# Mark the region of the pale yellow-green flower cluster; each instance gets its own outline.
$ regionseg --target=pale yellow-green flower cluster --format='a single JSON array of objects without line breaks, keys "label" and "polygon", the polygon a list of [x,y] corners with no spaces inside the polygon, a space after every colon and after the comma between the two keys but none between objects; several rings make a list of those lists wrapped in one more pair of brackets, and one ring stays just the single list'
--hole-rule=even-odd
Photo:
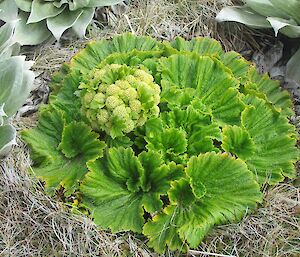
[{"label": "pale yellow-green flower cluster", "polygon": [[160,111],[158,105],[160,101],[160,87],[154,81],[153,76],[141,69],[133,68],[124,65],[112,64],[100,69],[96,69],[92,71],[79,88],[84,90],[81,94],[82,98],[82,112],[87,118],[94,130],[104,131],[113,137],[121,136],[125,133],[129,133],[137,127],[144,125],[148,118],[158,116]]}]

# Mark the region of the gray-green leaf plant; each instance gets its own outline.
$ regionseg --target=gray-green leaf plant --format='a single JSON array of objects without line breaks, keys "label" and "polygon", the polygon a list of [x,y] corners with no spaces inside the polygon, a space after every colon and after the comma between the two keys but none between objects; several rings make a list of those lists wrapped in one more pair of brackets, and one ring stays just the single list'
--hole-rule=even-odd
[{"label": "gray-green leaf plant", "polygon": [[33,87],[34,73],[30,69],[33,64],[33,61],[25,61],[25,56],[17,56],[19,45],[13,42],[12,39],[14,35],[15,26],[16,22],[4,24],[0,29],[0,158],[6,156],[10,150],[12,146],[16,144],[16,129],[11,124],[11,120],[13,116],[24,103]]},{"label": "gray-green leaf plant", "polygon": [[0,12],[0,19],[5,22],[9,22],[13,20],[17,20],[14,38],[14,41],[19,43],[22,45],[38,45],[54,35],[56,40],[59,40],[64,32],[69,29],[79,37],[84,37],[87,27],[92,20],[96,7],[100,7],[114,5],[123,1],[121,0],[4,0],[0,1],[0,8],[3,12]]},{"label": "gray-green leaf plant", "polygon": [[[273,28],[276,37],[279,32],[290,38],[300,38],[300,0],[244,0],[245,4],[244,6],[240,6],[226,7],[222,9],[216,18],[218,22],[231,21],[235,21],[256,29]],[[299,71],[300,61],[300,47],[297,52],[293,55],[287,64],[286,74],[288,78],[293,80],[300,84],[300,75]]]}]

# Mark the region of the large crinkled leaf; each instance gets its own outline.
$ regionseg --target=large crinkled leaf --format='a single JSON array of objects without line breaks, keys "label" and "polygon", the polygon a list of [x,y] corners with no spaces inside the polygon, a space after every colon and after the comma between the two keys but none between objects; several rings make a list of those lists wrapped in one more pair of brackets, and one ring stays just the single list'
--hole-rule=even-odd
[{"label": "large crinkled leaf", "polygon": [[222,144],[222,148],[227,152],[232,153],[236,155],[243,160],[247,160],[249,157],[250,159],[253,154],[255,154],[255,147],[254,143],[249,134],[244,128],[235,126],[225,126],[222,131],[222,138],[223,136]]},{"label": "large crinkled leaf", "polygon": [[59,40],[62,35],[65,31],[73,26],[83,13],[83,10],[81,9],[73,11],[72,12],[66,9],[65,9],[61,14],[55,17],[48,18],[47,21],[47,26],[48,28],[56,39]]},{"label": "large crinkled leaf", "polygon": [[281,89],[279,81],[271,80],[267,73],[262,75],[257,72],[255,66],[246,60],[239,54],[235,52],[226,52],[221,58],[222,62],[231,70],[236,78],[240,80],[242,84],[246,85],[247,84],[254,83],[255,85],[252,84],[251,87],[255,87],[255,92],[263,94],[264,99],[266,99],[278,109],[283,111],[284,114],[289,115],[293,114],[292,108],[292,103],[291,98],[289,94],[286,90]]},{"label": "large crinkled leaf", "polygon": [[53,74],[51,84],[50,82],[49,86],[51,90],[51,96],[56,96],[58,92],[62,89],[64,84],[63,84],[65,77],[67,77],[71,72],[69,64],[65,63],[63,63],[59,71],[58,71]]},{"label": "large crinkled leaf", "polygon": [[30,147],[31,151],[31,157],[34,161],[34,166],[38,166],[43,165],[47,166],[48,163],[53,163],[55,158],[57,154],[57,148],[61,140],[63,130],[65,123],[65,119],[62,112],[53,110],[48,107],[50,109],[44,109],[40,110],[39,120],[38,125],[36,128],[30,130],[22,131],[22,137],[27,143]]},{"label": "large crinkled leaf", "polygon": [[250,170],[255,174],[256,178],[260,184],[266,183],[273,184],[277,183],[283,180],[285,176],[292,178],[296,175],[294,164],[299,158],[299,152],[296,147],[296,136],[295,129],[282,114],[275,111],[263,100],[253,96],[248,96],[244,99],[251,106],[246,108],[242,115],[242,123],[252,139],[255,146],[255,153],[246,162]]},{"label": "large crinkled leaf", "polygon": [[183,54],[179,55],[173,55],[169,58],[161,59],[159,70],[161,71],[162,77],[161,83],[162,87],[161,101],[166,100],[169,104],[178,105],[178,100],[177,95],[173,95],[172,89],[177,89],[192,88],[196,90],[192,96],[203,103],[204,107],[211,109],[213,117],[221,123],[226,123],[234,125],[240,123],[240,116],[241,112],[244,108],[243,102],[239,99],[238,82],[222,63],[216,59],[206,56],[198,56],[194,54]]},{"label": "large crinkled leaf", "polygon": [[[165,50],[167,54],[177,54],[180,52],[184,52],[184,51],[196,53],[200,55],[219,56],[223,54],[223,52],[221,44],[216,40],[209,38],[203,37],[193,38],[192,40],[188,41],[187,41],[180,37],[177,37],[175,40],[170,43],[168,42],[164,42],[166,48]],[[173,51],[176,50],[178,51]]]},{"label": "large crinkled leaf", "polygon": [[[210,151],[220,151],[214,145],[214,139],[221,141],[221,133],[218,124],[213,122],[211,115],[205,114],[191,106],[184,110],[179,108],[172,108],[171,111],[162,113],[161,116],[164,121],[165,126],[172,128],[180,128],[184,130],[186,134],[187,140],[187,153],[191,156],[196,155]],[[156,137],[156,133],[153,133],[153,137]]]},{"label": "large crinkled leaf", "polygon": [[83,123],[73,122],[64,127],[62,134],[62,138],[60,143],[58,147],[66,157],[70,159],[79,157],[85,162],[90,161],[102,156],[102,151],[105,145],[102,141],[101,144],[97,138],[99,136],[94,132],[90,132],[90,128]]},{"label": "large crinkled leaf", "polygon": [[[180,156],[183,154],[187,151],[187,144],[188,144],[185,131],[179,128],[180,129],[172,128],[166,128],[161,131],[157,134],[152,137],[148,136],[147,135],[145,139],[147,142],[147,149],[159,152],[160,153],[164,156],[165,161],[171,161],[180,162],[180,163],[184,161],[184,156]],[[180,159],[183,158],[183,160]]]},{"label": "large crinkled leaf", "polygon": [[13,40],[21,45],[36,45],[41,43],[48,39],[51,35],[51,34],[48,29],[46,23],[46,21],[41,21],[37,23],[29,24],[27,24],[27,22],[29,14],[28,14],[24,12],[20,12],[18,17],[19,21],[17,22],[14,35]]},{"label": "large crinkled leaf", "polygon": [[71,61],[71,67],[74,69],[78,69],[84,73],[88,72],[95,67],[101,63],[101,61],[113,53],[124,53],[129,52],[134,50],[139,51],[150,51],[159,50],[159,43],[154,39],[150,37],[142,36],[138,37],[128,33],[122,35],[114,37],[112,42],[106,40],[102,40],[88,44],[86,48],[73,57]]},{"label": "large crinkled leaf", "polygon": [[248,61],[244,58],[239,53],[232,51],[224,53],[221,57],[221,62],[228,68],[229,68],[235,77],[240,80],[243,81],[244,79],[247,80],[247,74],[250,68],[254,66],[255,65]]},{"label": "large crinkled leaf", "polygon": [[133,50],[145,51],[156,50],[159,44],[156,40],[148,36],[142,36],[138,37],[128,33],[125,34],[121,35],[113,38],[111,42],[113,49],[114,52],[118,52],[123,53],[129,52]]},{"label": "large crinkled leaf", "polygon": [[249,69],[247,76],[248,80],[254,83],[257,87],[257,91],[264,93],[270,103],[283,112],[283,114],[290,116],[294,113],[292,109],[292,101],[290,95],[287,90],[283,90],[280,86],[280,82],[275,80],[271,80],[268,74],[261,75],[256,71],[257,70],[253,67]]},{"label": "large crinkled leaf", "polygon": [[105,144],[98,139],[98,135],[94,132],[86,125],[80,122],[74,122],[66,124],[62,112],[49,108],[43,111],[37,128],[22,132],[22,136],[30,146],[31,150],[31,155],[34,162],[33,171],[36,176],[45,182],[45,186],[48,192],[52,194],[62,186],[66,196],[71,195],[78,186],[78,181],[79,183],[87,172],[86,162],[94,160],[102,156]]},{"label": "large crinkled leaf", "polygon": [[270,28],[272,27],[265,17],[261,15],[256,13],[251,9],[247,7],[241,6],[243,7],[226,7],[221,10],[216,17],[217,22],[231,21],[238,22],[254,28],[260,29],[263,28]]},{"label": "large crinkled leaf", "polygon": [[33,0],[32,3],[31,10],[27,23],[35,23],[51,17],[54,17],[62,13],[66,6],[59,8],[55,7],[53,4],[53,2],[42,1],[38,0]]},{"label": "large crinkled leaf", "polygon": [[16,113],[19,108],[23,105],[33,87],[34,73],[28,69],[32,66],[32,62],[25,62],[25,56],[15,56],[0,61],[0,105],[4,104],[4,111],[9,117]]},{"label": "large crinkled leaf", "polygon": [[0,159],[8,154],[12,146],[17,144],[16,141],[16,130],[13,126],[9,125],[4,125],[0,124]]},{"label": "large crinkled leaf", "polygon": [[191,106],[186,109],[182,109],[175,107],[168,112],[161,113],[161,119],[151,119],[144,125],[144,131],[141,136],[144,138],[147,143],[147,149],[151,149],[156,151],[160,151],[167,160],[171,160],[182,163],[186,162],[187,153],[189,156],[196,155],[202,152],[213,151],[219,152],[219,149],[214,146],[214,140],[218,140],[221,141],[221,132],[218,124],[213,122],[211,116],[200,112]]},{"label": "large crinkled leaf", "polygon": [[152,221],[147,222],[144,227],[143,233],[150,238],[149,245],[162,254],[167,246],[173,250],[177,249],[181,250],[186,243],[192,247],[197,247],[207,233],[214,225],[237,221],[241,219],[247,212],[255,207],[257,202],[261,202],[262,195],[256,182],[252,174],[243,161],[232,158],[225,154],[208,153],[191,158],[186,169],[187,179],[183,179],[173,182],[169,193],[170,205],[165,208],[162,213],[157,214]]},{"label": "large crinkled leaf", "polygon": [[141,51],[137,50],[133,50],[125,53],[114,53],[103,59],[99,65],[97,65],[97,68],[102,68],[106,66],[107,65],[113,64],[117,64],[131,66],[138,66],[136,67],[144,66],[153,77],[158,77],[155,81],[159,81],[159,78],[158,74],[156,74],[157,70],[157,66],[158,58],[162,57],[163,50]]},{"label": "large crinkled leaf", "polygon": [[112,47],[110,42],[106,40],[100,40],[98,41],[92,42],[87,45],[83,50],[78,53],[72,58],[70,62],[70,66],[75,70],[79,70],[83,73],[88,73],[98,65],[102,60],[108,56],[113,52]]},{"label": "large crinkled leaf", "polygon": [[286,90],[281,89],[279,81],[271,80],[267,73],[262,75],[257,72],[255,66],[246,60],[239,54],[235,52],[228,52],[223,55],[221,59],[224,64],[232,71],[235,77],[241,81],[241,84],[247,84],[252,83],[256,84],[251,87],[255,86],[255,91],[263,94],[265,99],[266,99],[277,108],[283,111],[284,114],[289,115],[293,114],[292,108],[292,103],[291,98],[289,94]]},{"label": "large crinkled leaf", "polygon": [[162,202],[159,197],[167,192],[170,186],[170,181],[177,178],[181,175],[181,167],[172,163],[164,165],[160,155],[154,152],[143,152],[137,158],[131,149],[119,148],[110,148],[104,158],[88,163],[88,166],[90,171],[86,176],[80,188],[83,195],[83,204],[89,207],[95,222],[100,228],[108,228],[115,232],[126,230],[131,230],[137,232],[141,232],[144,222],[143,213],[144,215],[143,207],[147,211],[152,213],[158,210],[162,207]]},{"label": "large crinkled leaf", "polygon": [[76,95],[76,91],[77,91],[81,80],[80,73],[79,71],[74,71],[67,74],[65,75],[64,79],[61,80],[61,87],[57,94],[50,97],[50,103],[57,109],[64,111],[67,120],[69,121],[76,120],[80,121],[82,117],[80,112],[81,102],[80,98]]}]

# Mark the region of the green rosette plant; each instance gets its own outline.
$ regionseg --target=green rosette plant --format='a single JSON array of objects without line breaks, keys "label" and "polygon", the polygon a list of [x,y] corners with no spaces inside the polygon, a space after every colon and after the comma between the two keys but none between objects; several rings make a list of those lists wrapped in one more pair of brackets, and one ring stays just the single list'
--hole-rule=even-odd
[{"label": "green rosette plant", "polygon": [[179,38],[172,42],[159,42],[149,37],[124,34],[111,39],[93,42],[71,59],[53,79],[51,96],[48,104],[41,109],[38,127],[23,132],[23,138],[30,146],[34,174],[45,183],[45,189],[52,195],[58,190],[67,196],[77,197],[80,208],[87,208],[98,227],[114,232],[131,231],[144,234],[149,240],[148,244],[161,254],[167,249],[184,251],[198,246],[206,235],[215,225],[238,221],[257,206],[262,200],[261,186],[268,184],[272,185],[296,176],[294,164],[299,159],[299,152],[296,146],[297,135],[294,126],[289,123],[289,117],[293,115],[292,104],[289,94],[281,90],[278,82],[269,79],[268,75],[259,75],[254,66],[235,52],[224,53],[221,46],[217,41],[207,38],[196,38],[190,41]]},{"label": "green rosette plant", "polygon": [[13,20],[17,20],[17,24],[16,24],[14,40],[22,45],[35,45],[41,43],[53,35],[57,41],[59,40],[64,32],[69,29],[76,35],[79,37],[84,37],[87,27],[91,22],[95,12],[95,8],[98,7],[108,6],[120,3],[123,0],[0,0],[0,19],[5,22],[9,22]]},{"label": "green rosette plant", "polygon": [[12,117],[25,102],[30,92],[33,88],[33,82],[35,77],[34,73],[30,69],[33,64],[31,61],[25,61],[25,56],[17,56],[19,47],[11,41],[14,34],[14,23],[7,23],[0,28],[0,158],[6,156],[10,150],[12,146],[16,144],[16,130],[11,123]]}]

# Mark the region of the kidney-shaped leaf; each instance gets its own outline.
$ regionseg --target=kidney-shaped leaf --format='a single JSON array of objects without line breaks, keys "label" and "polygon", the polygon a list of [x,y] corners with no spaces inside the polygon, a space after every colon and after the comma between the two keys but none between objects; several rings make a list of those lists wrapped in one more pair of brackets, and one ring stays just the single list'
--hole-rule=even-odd
[{"label": "kidney-shaped leaf", "polygon": [[222,148],[226,151],[235,154],[240,158],[244,160],[246,160],[252,156],[255,152],[255,147],[254,143],[249,134],[246,130],[240,127],[236,126],[227,126],[223,128],[223,139]]},{"label": "kidney-shaped leaf", "polygon": [[247,212],[255,207],[257,202],[261,202],[262,196],[259,186],[243,161],[232,158],[225,154],[208,153],[206,154],[201,154],[197,157],[192,157],[189,162],[186,169],[187,179],[182,179],[173,183],[169,195],[171,204],[164,209],[163,212],[157,215],[144,226],[144,234],[150,238],[149,245],[159,252],[163,252],[167,245],[172,249],[181,249],[186,242],[192,247],[197,247],[210,228],[216,225],[240,220]]},{"label": "kidney-shaped leaf", "polygon": [[251,107],[247,107],[242,114],[242,124],[252,139],[255,146],[255,152],[246,162],[249,168],[255,175],[259,183],[262,184],[266,182],[270,184],[275,184],[283,180],[285,176],[293,179],[296,175],[293,163],[299,159],[299,150],[295,147],[297,139],[294,127],[289,123],[287,118],[273,109],[263,100],[250,95],[244,98]]},{"label": "kidney-shaped leaf", "polygon": [[65,120],[61,112],[53,110],[51,112],[48,110],[43,112],[37,128],[22,132],[23,137],[30,146],[32,153],[32,158],[34,162],[33,171],[39,178],[45,182],[45,186],[48,191],[53,194],[55,190],[63,186],[66,196],[70,195],[77,187],[79,182],[87,172],[86,162],[94,160],[103,155],[103,150],[105,146],[104,142],[100,141],[97,134],[91,130],[88,126],[81,122],[73,122],[69,124],[65,124]]},{"label": "kidney-shaped leaf", "polygon": [[237,87],[238,87],[238,82],[232,75],[232,74],[218,59],[207,56],[199,56],[192,53],[181,54],[173,55],[168,58],[162,58],[158,69],[161,71],[162,75],[161,86],[162,84],[162,92],[161,97],[162,101],[166,100],[170,104],[178,105],[178,99],[174,98],[170,98],[170,93],[173,88],[180,89],[191,88],[196,89],[192,97],[202,102],[206,109],[211,109],[213,117],[222,124],[225,123],[234,125],[240,123],[240,115],[244,107],[243,103],[239,99]]},{"label": "kidney-shaped leaf", "polygon": [[126,149],[121,147],[119,148],[109,148],[107,155],[103,158],[87,164],[90,171],[86,176],[80,188],[83,195],[83,204],[90,208],[91,212],[96,224],[102,228],[108,228],[115,232],[126,230],[131,230],[137,232],[141,232],[144,222],[143,213],[144,215],[143,206],[146,211],[153,213],[162,207],[160,196],[166,193],[170,186],[170,181],[177,178],[181,175],[181,167],[174,164],[164,165],[160,155],[153,152],[143,152],[137,158],[134,154],[131,148]]}]

